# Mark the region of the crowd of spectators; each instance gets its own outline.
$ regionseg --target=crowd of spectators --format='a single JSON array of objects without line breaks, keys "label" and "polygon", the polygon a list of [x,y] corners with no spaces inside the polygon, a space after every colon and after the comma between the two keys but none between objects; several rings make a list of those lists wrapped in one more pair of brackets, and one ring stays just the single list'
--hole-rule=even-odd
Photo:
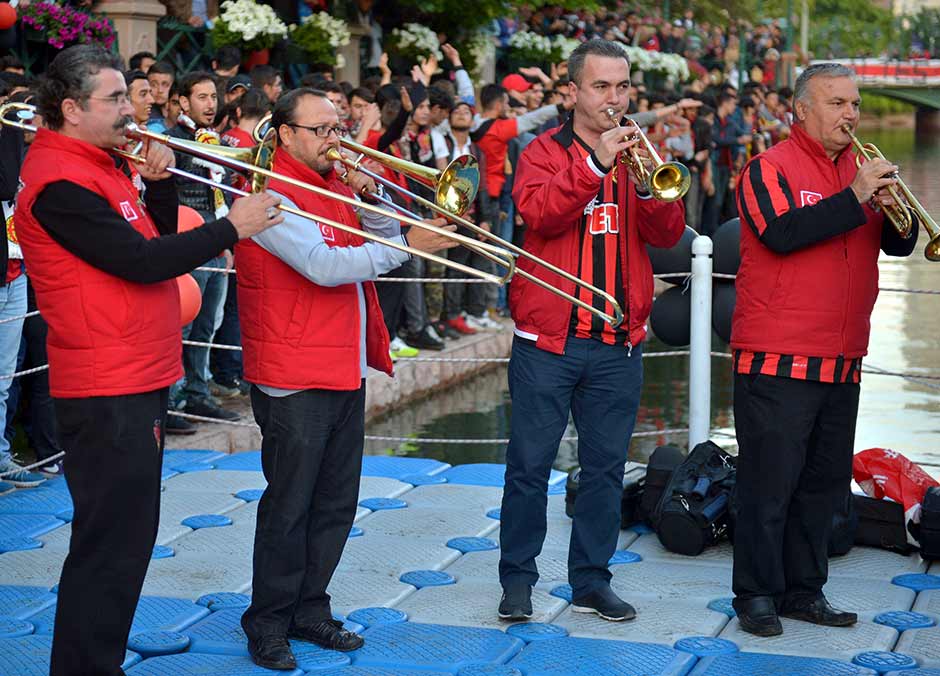
[{"label": "crowd of spectators", "polygon": [[[145,51],[130,57],[125,75],[136,123],[180,138],[239,147],[255,144],[252,132],[282,93],[297,85],[323,89],[338,110],[346,138],[375,150],[439,171],[460,155],[472,154],[481,166],[480,190],[466,217],[503,239],[521,243],[526,225],[516,213],[511,196],[516,163],[527,144],[538,134],[564,123],[573,104],[565,63],[523,65],[487,84],[474,83],[457,49],[444,42],[440,62],[434,58],[413,65],[408,73],[393,73],[383,52],[359,83],[335,80],[330,69],[313,69],[298,79],[270,64],[243,70],[240,50],[225,46],[211,55],[211,68],[182,74],[174,64]],[[777,23],[728,28],[696,22],[690,12],[673,22],[642,19],[636,12],[584,11],[568,14],[554,7],[499,21],[492,29],[501,63],[511,34],[521,28],[583,40],[599,36],[646,49],[678,53],[688,60],[693,79],[686,83],[649,78],[634,68],[628,113],[665,158],[685,163],[692,172],[692,186],[685,198],[688,225],[708,235],[736,211],[732,194],[737,175],[747,158],[789,134],[791,90],[777,86],[776,60],[786,40]],[[438,283],[434,279],[462,277],[462,273],[415,258],[385,277],[427,280],[419,282],[379,281],[378,288],[395,358],[414,356],[421,350],[442,350],[447,341],[484,331],[504,330],[499,317],[508,315],[505,290],[482,283]],[[230,421],[238,418],[225,401],[247,395],[238,352],[187,345],[184,349],[185,380],[173,389],[173,410]],[[182,330],[183,337],[199,343],[240,345],[236,295],[237,265],[230,252],[223,252],[194,274],[203,297],[199,316]],[[58,452],[44,372],[14,380],[8,407],[7,437],[14,433],[13,418],[19,415],[39,460]],[[180,179],[180,202],[208,220],[222,216],[231,204],[231,194]],[[1,62],[0,94],[29,101],[31,82],[13,56]],[[244,186],[244,179],[223,167],[178,153],[176,165],[216,180]],[[428,198],[433,196],[423,183],[369,159],[365,164],[395,184]],[[42,331],[25,331],[18,369],[40,364]],[[497,271],[493,262],[462,246],[447,252],[450,258],[488,273]],[[387,197],[422,218],[433,214],[407,195],[386,189]],[[737,72],[742,38],[753,61],[763,65],[745,76]],[[194,433],[195,425],[180,416],[169,416],[168,433]],[[62,466],[53,462],[42,470],[57,475]]]}]

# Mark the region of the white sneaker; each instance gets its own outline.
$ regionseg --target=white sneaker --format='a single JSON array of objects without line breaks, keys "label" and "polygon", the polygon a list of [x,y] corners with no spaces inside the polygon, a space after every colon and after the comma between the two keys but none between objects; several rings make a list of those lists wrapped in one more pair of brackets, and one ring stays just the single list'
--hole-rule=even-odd
[{"label": "white sneaker", "polygon": [[479,316],[467,314],[466,319],[467,324],[478,331],[502,331],[504,327],[500,323],[490,318],[488,314],[485,312]]},{"label": "white sneaker", "polygon": [[389,349],[393,359],[394,360],[399,357],[403,357],[405,358],[418,356],[419,350],[405,343],[400,337],[397,336],[390,341]]}]

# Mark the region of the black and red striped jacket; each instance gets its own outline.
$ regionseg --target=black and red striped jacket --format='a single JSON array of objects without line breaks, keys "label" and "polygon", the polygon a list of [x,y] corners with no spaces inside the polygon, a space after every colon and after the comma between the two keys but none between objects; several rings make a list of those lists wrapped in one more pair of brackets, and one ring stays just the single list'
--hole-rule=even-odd
[{"label": "black and red striped jacket", "polygon": [[[531,253],[589,282],[599,283],[607,292],[624,299],[623,340],[635,346],[644,340],[653,297],[653,276],[646,244],[662,248],[673,247],[685,231],[683,202],[666,203],[638,197],[630,180],[626,166],[619,163],[612,169],[602,168],[592,153],[586,157],[574,134],[573,114],[563,126],[542,133],[530,143],[520,157],[513,189],[514,202],[526,225],[523,247]],[[563,355],[571,328],[572,306],[557,295],[517,276],[510,287],[509,302],[517,334],[534,339],[540,349]],[[617,246],[620,250],[619,280],[609,264],[603,272],[594,269],[593,250],[586,250],[584,243],[585,211],[592,212],[599,207],[605,211],[589,221],[603,227],[596,232],[602,237],[614,228]],[[571,294],[576,292],[575,285],[525,258],[519,258],[519,267]],[[610,171],[617,172],[616,195],[610,194],[608,204],[598,205],[597,199],[605,182]],[[613,309],[602,297],[581,296],[609,313]]]},{"label": "black and red striped jacket", "polygon": [[916,234],[903,241],[880,213],[860,204],[850,186],[857,172],[854,154],[848,148],[833,161],[819,143],[797,124],[790,138],[749,161],[737,186],[737,202],[743,225],[741,229],[741,263],[736,282],[737,298],[732,327],[732,348],[737,351],[736,371],[841,382],[858,382],[858,359],[867,353],[871,312],[878,293],[878,250],[894,255],[910,255],[916,241]]}]

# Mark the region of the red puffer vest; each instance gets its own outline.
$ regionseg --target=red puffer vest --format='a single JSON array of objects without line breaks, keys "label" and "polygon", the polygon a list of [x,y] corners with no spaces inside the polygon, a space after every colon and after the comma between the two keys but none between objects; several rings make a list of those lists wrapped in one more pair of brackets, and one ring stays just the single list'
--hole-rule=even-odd
[{"label": "red puffer vest", "polygon": [[25,160],[21,172],[22,185],[16,201],[15,222],[39,309],[49,326],[47,342],[51,395],[60,398],[107,396],[147,392],[167,386],[182,377],[179,292],[174,279],[151,284],[131,283],[89,265],[59,245],[35,219],[31,209],[45,186],[66,180],[103,196],[115,211],[148,240],[159,235],[133,183],[115,164],[111,154],[82,141],[40,128]]},{"label": "red puffer vest", "polygon": [[[238,296],[245,379],[253,383],[284,389],[356,390],[361,384],[359,318],[356,284],[327,287],[315,284],[250,239],[237,244]],[[390,375],[392,371],[388,336],[373,282],[363,282],[367,320],[367,364]],[[268,188],[287,197],[301,209],[356,228],[360,226],[352,208],[278,180],[272,180]],[[323,177],[296,160],[284,150],[277,150],[273,171],[350,197],[353,193],[332,173]],[[365,242],[362,238],[326,225],[319,225],[325,240],[330,247],[360,246]]]},{"label": "red puffer vest", "polygon": [[[864,206],[868,219],[865,224],[841,235],[784,255],[775,253],[765,246],[742,217],[740,249],[741,262],[736,281],[737,295],[732,327],[732,348],[752,351],[824,357],[856,358],[866,354],[870,331],[870,317],[878,292],[878,266],[883,216]],[[833,162],[818,141],[809,136],[799,125],[793,125],[791,137],[756,157],[773,166],[784,177],[798,208],[839,193],[851,184],[857,173],[854,155],[848,148]],[[742,215],[748,207],[739,194],[738,205]]]}]

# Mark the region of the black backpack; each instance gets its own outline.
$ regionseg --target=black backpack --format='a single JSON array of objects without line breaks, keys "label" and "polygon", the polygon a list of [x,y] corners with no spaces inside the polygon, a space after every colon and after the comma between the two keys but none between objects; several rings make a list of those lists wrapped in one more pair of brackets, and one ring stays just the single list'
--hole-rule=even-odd
[{"label": "black backpack", "polygon": [[689,556],[698,555],[707,547],[720,541],[731,529],[731,500],[735,477],[735,458],[709,440],[696,446],[674,472],[653,515],[653,526],[662,544],[667,550]]},{"label": "black backpack", "polygon": [[919,536],[922,557],[931,560],[940,560],[940,487],[933,486],[928,488],[923,500]]}]

